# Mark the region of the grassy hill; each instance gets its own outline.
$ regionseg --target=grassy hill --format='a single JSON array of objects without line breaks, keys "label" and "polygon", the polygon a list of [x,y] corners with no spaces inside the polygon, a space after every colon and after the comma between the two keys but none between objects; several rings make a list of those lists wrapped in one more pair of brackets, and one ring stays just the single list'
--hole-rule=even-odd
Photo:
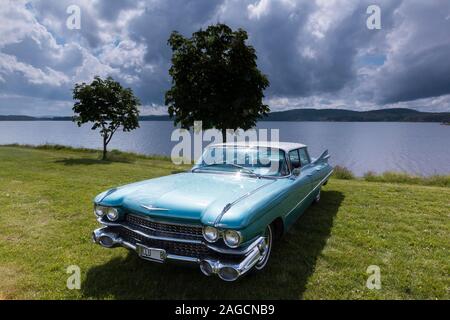
[{"label": "grassy hill", "polygon": [[[449,299],[449,236],[450,188],[392,183],[369,182],[357,179],[347,180],[333,178],[323,190],[320,204],[310,207],[293,228],[275,247],[267,269],[263,272],[247,276],[234,283],[225,283],[216,278],[203,276],[197,267],[188,267],[171,264],[155,264],[141,260],[133,253],[121,248],[107,250],[91,243],[90,234],[97,226],[92,210],[92,197],[113,186],[172,173],[187,168],[174,165],[165,158],[113,153],[113,161],[99,161],[97,151],[45,148],[32,148],[2,146],[0,150],[0,201],[2,210],[0,216],[0,299],[157,299],[214,298],[310,299]],[[382,290],[370,290],[366,287],[367,267],[376,264],[381,270]],[[82,282],[80,291],[66,289],[67,269],[70,265],[80,266]]]}]

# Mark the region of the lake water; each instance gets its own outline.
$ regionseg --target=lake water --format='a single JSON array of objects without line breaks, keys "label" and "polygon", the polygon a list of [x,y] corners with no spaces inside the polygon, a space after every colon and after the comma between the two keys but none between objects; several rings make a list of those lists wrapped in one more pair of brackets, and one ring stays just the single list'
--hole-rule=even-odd
[{"label": "lake water", "polygon": [[[279,129],[280,141],[300,142],[308,145],[310,153],[313,157],[319,155],[324,149],[328,149],[331,155],[330,162],[334,165],[338,164],[350,168],[356,175],[361,175],[368,171],[382,172],[390,170],[422,175],[441,174],[450,174],[450,126],[433,123],[338,122],[262,122],[258,124],[258,129]],[[101,148],[101,140],[98,132],[91,131],[87,124],[80,128],[73,123],[68,121],[9,122],[0,122],[0,144],[20,143],[37,145],[47,143],[68,145],[76,147]],[[109,148],[146,154],[155,154],[170,155],[172,148],[178,141],[172,142],[170,138],[174,128],[172,122],[158,121],[142,121],[141,128],[129,133],[117,132],[110,144]]]}]

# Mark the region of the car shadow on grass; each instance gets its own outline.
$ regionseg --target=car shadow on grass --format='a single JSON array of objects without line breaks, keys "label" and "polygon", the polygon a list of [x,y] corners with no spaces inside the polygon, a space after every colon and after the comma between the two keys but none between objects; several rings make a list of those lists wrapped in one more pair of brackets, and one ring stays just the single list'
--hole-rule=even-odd
[{"label": "car shadow on grass", "polygon": [[274,247],[269,263],[263,271],[251,273],[234,282],[225,282],[213,276],[209,277],[204,276],[196,265],[181,265],[172,263],[160,264],[148,262],[139,258],[134,252],[129,252],[124,258],[115,258],[102,265],[91,267],[88,271],[81,287],[82,293],[85,298],[146,299],[301,299],[306,288],[309,277],[314,273],[317,260],[325,246],[330,235],[334,219],[344,198],[343,193],[336,191],[328,191],[324,187],[320,204],[310,206],[288,233],[283,236]]}]

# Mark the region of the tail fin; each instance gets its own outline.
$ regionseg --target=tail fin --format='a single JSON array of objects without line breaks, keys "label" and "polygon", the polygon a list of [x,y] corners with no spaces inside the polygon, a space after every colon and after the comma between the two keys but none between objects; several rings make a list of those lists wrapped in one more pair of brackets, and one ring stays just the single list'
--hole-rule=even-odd
[{"label": "tail fin", "polygon": [[328,162],[328,160],[330,157],[330,156],[328,152],[328,150],[326,150],[313,162],[315,163],[324,162]]}]

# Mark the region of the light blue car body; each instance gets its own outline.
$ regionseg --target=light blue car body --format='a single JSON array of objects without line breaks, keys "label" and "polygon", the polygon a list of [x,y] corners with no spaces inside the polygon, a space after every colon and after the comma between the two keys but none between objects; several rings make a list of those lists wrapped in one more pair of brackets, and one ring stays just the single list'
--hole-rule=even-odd
[{"label": "light blue car body", "polygon": [[[328,154],[326,150],[319,158],[313,159],[301,166],[299,172],[294,170],[289,162],[289,175],[282,177],[256,177],[251,175],[213,172],[199,172],[195,171],[175,174],[143,181],[108,190],[98,195],[95,199],[95,203],[100,205],[118,208],[120,216],[130,213],[146,216],[157,222],[209,226],[213,226],[223,230],[230,229],[239,231],[243,239],[240,245],[244,246],[263,234],[267,226],[277,220],[282,227],[283,232],[287,230],[314,200],[320,192],[320,187],[327,182],[332,172],[332,168],[328,163]],[[288,163],[290,151],[302,148],[307,149],[305,145],[289,143],[280,144],[279,149],[284,151]],[[163,208],[163,210],[150,210],[146,208]]]}]

